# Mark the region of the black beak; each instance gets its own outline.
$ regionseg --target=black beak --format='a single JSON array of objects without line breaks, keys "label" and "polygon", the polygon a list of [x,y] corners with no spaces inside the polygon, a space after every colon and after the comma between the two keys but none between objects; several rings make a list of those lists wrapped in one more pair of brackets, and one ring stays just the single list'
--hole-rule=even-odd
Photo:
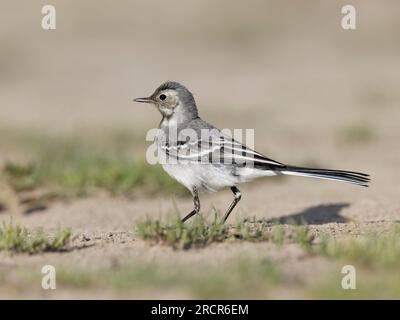
[{"label": "black beak", "polygon": [[133,101],[143,103],[152,103],[155,101],[151,100],[153,99],[149,97],[145,97],[143,98],[139,98],[133,99]]}]

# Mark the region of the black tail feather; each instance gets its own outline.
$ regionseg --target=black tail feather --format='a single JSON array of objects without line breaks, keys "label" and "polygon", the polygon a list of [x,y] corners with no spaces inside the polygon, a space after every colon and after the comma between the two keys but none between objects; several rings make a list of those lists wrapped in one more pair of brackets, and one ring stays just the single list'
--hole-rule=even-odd
[{"label": "black tail feather", "polygon": [[340,170],[325,169],[311,168],[307,168],[291,166],[286,166],[279,171],[284,174],[303,176],[318,178],[333,180],[341,181],[351,183],[362,186],[367,187],[370,180],[369,175],[364,173],[350,171]]}]

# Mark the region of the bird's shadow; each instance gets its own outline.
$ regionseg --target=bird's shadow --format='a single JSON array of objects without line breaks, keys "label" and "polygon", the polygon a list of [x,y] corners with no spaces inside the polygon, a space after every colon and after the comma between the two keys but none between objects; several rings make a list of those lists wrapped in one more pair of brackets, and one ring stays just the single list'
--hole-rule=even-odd
[{"label": "bird's shadow", "polygon": [[349,221],[346,217],[342,216],[340,213],[343,209],[348,207],[351,205],[348,203],[333,203],[335,204],[320,205],[307,208],[301,212],[292,214],[278,218],[270,219],[263,222],[278,224],[310,224],[319,225],[333,222],[340,223],[345,223]]}]

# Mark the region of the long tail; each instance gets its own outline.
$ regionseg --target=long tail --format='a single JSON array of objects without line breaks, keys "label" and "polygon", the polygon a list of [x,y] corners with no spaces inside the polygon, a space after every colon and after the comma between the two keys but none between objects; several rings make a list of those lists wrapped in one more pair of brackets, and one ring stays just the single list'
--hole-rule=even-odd
[{"label": "long tail", "polygon": [[282,174],[290,175],[310,177],[330,180],[334,180],[341,181],[367,187],[370,180],[369,174],[362,173],[349,171],[337,170],[323,169],[311,168],[307,168],[291,166],[286,166],[279,170]]}]

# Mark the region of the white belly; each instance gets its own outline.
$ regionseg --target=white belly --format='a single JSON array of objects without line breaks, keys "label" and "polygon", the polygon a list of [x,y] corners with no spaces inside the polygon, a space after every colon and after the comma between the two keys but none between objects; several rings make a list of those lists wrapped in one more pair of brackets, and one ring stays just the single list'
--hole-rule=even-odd
[{"label": "white belly", "polygon": [[234,186],[238,183],[238,179],[222,168],[218,168],[211,164],[187,163],[183,164],[180,163],[176,164],[164,164],[162,165],[165,171],[172,177],[182,184],[191,191],[196,187],[198,191],[205,191],[214,192],[222,188]]},{"label": "white belly", "polygon": [[199,191],[203,191],[214,192],[222,188],[235,186],[240,183],[247,182],[260,177],[265,176],[276,175],[276,172],[259,170],[252,168],[241,168],[235,171],[232,166],[228,165],[185,161],[171,161],[171,163],[165,163],[165,154],[159,147],[158,152],[163,155],[160,158],[160,162],[166,172],[172,177],[191,191],[192,192],[195,187]]}]

